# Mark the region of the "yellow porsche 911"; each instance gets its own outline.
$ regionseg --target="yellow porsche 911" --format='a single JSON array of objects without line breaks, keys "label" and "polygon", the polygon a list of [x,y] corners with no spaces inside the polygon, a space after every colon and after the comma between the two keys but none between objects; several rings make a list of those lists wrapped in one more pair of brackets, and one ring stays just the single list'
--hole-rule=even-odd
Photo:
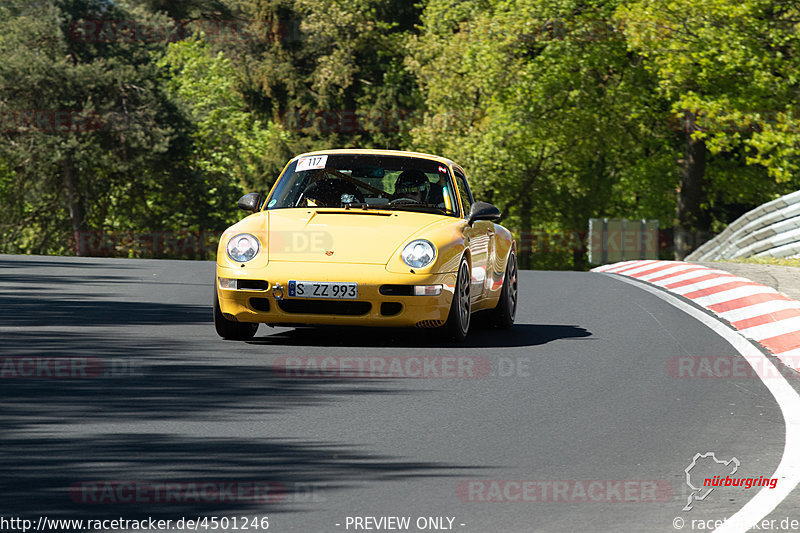
[{"label": "yellow porsche 911", "polygon": [[217,256],[214,314],[215,329],[222,338],[244,340],[254,336],[260,323],[271,325],[348,325],[435,328],[454,340],[463,340],[468,334],[472,313],[483,310],[497,328],[510,328],[514,321],[518,295],[516,244],[508,230],[494,222],[502,213],[491,204],[474,201],[463,169],[449,159],[421,153],[383,150],[331,150],[303,154],[289,161],[266,199],[253,192],[239,199],[239,207],[253,213],[223,232]]}]

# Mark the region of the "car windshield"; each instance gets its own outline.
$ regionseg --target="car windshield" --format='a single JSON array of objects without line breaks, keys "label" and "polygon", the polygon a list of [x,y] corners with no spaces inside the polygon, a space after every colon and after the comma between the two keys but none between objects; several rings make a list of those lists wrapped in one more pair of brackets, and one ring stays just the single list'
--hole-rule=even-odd
[{"label": "car windshield", "polygon": [[449,170],[444,164],[422,158],[402,156],[353,154],[331,154],[300,157],[289,165],[281,176],[267,204],[267,209],[310,207],[414,210],[425,211],[457,216],[455,193]]}]

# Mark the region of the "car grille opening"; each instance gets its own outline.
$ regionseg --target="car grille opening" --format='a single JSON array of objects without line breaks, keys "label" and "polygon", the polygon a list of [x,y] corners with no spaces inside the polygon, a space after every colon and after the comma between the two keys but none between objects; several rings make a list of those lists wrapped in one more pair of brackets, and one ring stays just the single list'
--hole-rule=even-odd
[{"label": "car grille opening", "polygon": [[382,295],[397,296],[414,296],[414,285],[383,285],[379,287],[379,291]]},{"label": "car grille opening", "polygon": [[255,310],[260,311],[266,312],[270,311],[270,302],[268,298],[250,298],[250,307]]},{"label": "car grille opening", "polygon": [[283,312],[295,314],[317,314],[336,315],[355,316],[364,315],[370,312],[372,306],[370,302],[352,301],[320,300],[301,299],[287,299],[278,301],[278,305]]},{"label": "car grille opening", "polygon": [[269,284],[267,281],[259,280],[241,279],[237,279],[237,289],[242,290],[261,290],[265,291],[269,289]]},{"label": "car grille opening", "polygon": [[417,328],[434,328],[441,327],[445,322],[441,320],[422,320],[424,321],[417,322],[416,325]]},{"label": "car grille opening", "polygon": [[396,315],[400,313],[402,309],[402,304],[398,302],[382,302],[380,310],[381,315],[386,316],[392,316]]}]

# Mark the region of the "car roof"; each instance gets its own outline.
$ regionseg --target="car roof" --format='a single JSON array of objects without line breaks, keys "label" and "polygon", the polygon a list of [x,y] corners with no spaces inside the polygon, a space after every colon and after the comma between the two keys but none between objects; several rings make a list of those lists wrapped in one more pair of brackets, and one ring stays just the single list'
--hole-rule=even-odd
[{"label": "car roof", "polygon": [[442,163],[451,166],[455,164],[452,160],[439,156],[431,154],[410,151],[392,150],[362,149],[332,149],[330,150],[322,150],[304,153],[297,155],[294,159],[301,157],[316,155],[331,155],[336,154],[357,155],[361,154],[366,155],[373,155],[396,156],[417,157],[427,159]]}]

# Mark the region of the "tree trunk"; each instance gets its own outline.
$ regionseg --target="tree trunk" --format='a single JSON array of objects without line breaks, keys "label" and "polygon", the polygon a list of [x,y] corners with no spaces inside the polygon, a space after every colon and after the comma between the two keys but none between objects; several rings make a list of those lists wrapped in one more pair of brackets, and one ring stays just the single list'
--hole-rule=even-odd
[{"label": "tree trunk", "polygon": [[704,177],[706,165],[706,146],[703,140],[692,138],[691,133],[694,129],[694,116],[687,113],[687,133],[686,152],[682,165],[681,179],[678,194],[674,232],[674,254],[676,260],[682,260],[700,244],[698,236],[702,233],[708,233],[710,229],[710,221],[707,214],[702,211],[701,204],[704,198]]},{"label": "tree trunk", "polygon": [[521,218],[520,239],[518,252],[519,260],[519,269],[530,269],[532,265],[532,229],[531,204],[530,200],[527,196],[522,199],[521,205],[520,220]]},{"label": "tree trunk", "polygon": [[78,187],[77,179],[75,175],[75,171],[71,157],[67,156],[62,165],[62,170],[65,189],[67,206],[69,211],[76,251],[77,256],[84,256],[88,255],[88,245],[87,236],[85,230],[85,208]]},{"label": "tree trunk", "polygon": [[572,250],[573,266],[574,270],[583,271],[587,269],[587,249],[586,244],[588,236],[588,232],[578,231],[574,232],[578,234],[570,237],[570,243],[573,248]]}]

